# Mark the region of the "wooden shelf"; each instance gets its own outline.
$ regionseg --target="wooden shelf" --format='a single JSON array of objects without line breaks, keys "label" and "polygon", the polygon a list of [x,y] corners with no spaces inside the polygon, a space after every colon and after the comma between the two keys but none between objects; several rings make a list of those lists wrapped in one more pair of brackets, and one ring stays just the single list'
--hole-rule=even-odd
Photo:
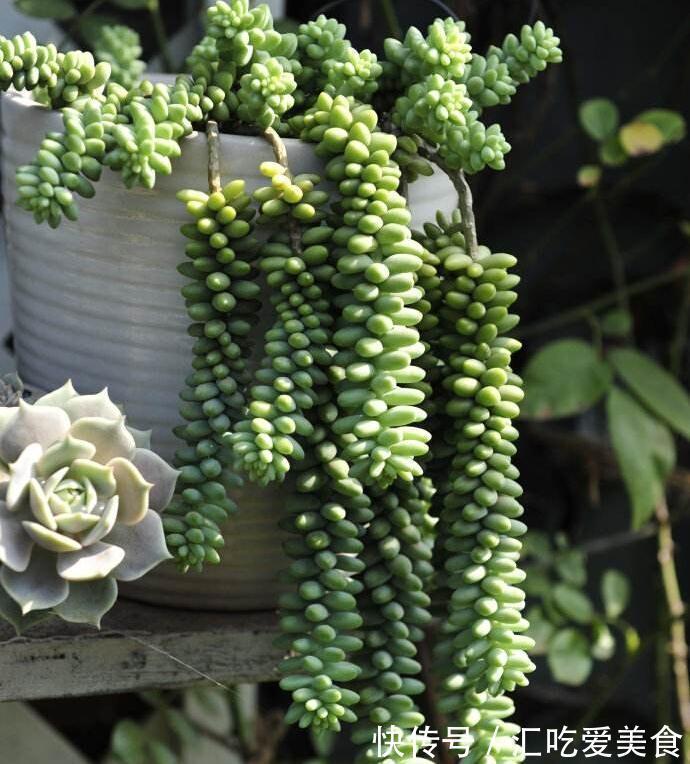
[{"label": "wooden shelf", "polygon": [[156,688],[176,687],[212,680],[225,684],[270,681],[278,679],[277,668],[283,653],[272,645],[279,632],[277,616],[273,613],[215,613],[162,608],[121,600],[104,619],[101,630],[70,625],[54,619],[40,623],[18,638],[8,626],[0,625],[0,701],[66,697],[115,693]]}]

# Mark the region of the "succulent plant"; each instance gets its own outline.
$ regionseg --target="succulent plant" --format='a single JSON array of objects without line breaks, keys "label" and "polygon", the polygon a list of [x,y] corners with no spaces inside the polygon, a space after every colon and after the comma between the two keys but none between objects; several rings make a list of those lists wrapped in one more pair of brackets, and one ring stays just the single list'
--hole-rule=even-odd
[{"label": "succulent plant", "polygon": [[117,581],[135,580],[169,557],[160,514],[171,498],[178,473],[149,448],[149,434],[129,428],[119,408],[110,399],[106,389],[95,395],[79,395],[68,381],[64,386],[29,403],[19,399],[18,405],[0,408],[0,585],[6,596],[0,614],[7,615],[15,602],[23,616],[36,611],[50,611],[67,621],[97,624],[117,598]]}]

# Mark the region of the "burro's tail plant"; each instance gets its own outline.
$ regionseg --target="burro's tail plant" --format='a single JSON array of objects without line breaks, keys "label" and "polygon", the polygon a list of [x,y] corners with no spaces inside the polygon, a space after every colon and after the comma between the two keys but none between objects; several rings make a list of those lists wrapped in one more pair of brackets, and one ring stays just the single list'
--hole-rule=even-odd
[{"label": "burro's tail plant", "polygon": [[[294,588],[281,602],[286,658],[282,686],[293,694],[288,719],[319,731],[350,724],[363,761],[417,762],[425,725],[434,724],[440,737],[459,727],[468,762],[509,762],[521,760],[509,695],[531,670],[519,561],[524,524],[515,455],[522,382],[512,368],[515,341],[516,257],[479,246],[466,176],[488,168],[502,170],[510,147],[498,124],[485,121],[486,109],[510,102],[519,87],[561,56],[557,37],[539,21],[482,54],[473,53],[463,22],[450,18],[386,43],[384,59],[352,47],[341,24],[324,16],[301,26],[297,35],[275,31],[267,5],[217,1],[207,12],[206,34],[187,59],[187,70],[168,85],[141,80],[128,88],[109,80],[107,62],[95,65],[89,55],[36,44],[28,35],[0,41],[0,75],[3,86],[32,89],[63,113],[63,130],[46,136],[33,162],[18,169],[19,204],[52,226],[78,215],[76,196],[92,196],[103,165],[120,172],[126,185],[154,186],[158,174],[171,174],[183,137],[205,127],[209,144],[209,188],[180,190],[185,256],[179,267],[194,346],[189,374],[181,391],[177,492],[163,518],[170,550],[183,571],[219,561],[223,521],[237,509],[227,492],[245,476],[261,485],[285,480],[286,498],[277,522],[293,534],[286,546]],[[265,185],[249,195],[242,179],[218,177],[218,122],[223,130],[261,134],[273,150],[274,160],[261,164]],[[458,192],[458,210],[412,231],[407,186],[436,167],[449,176]],[[283,137],[302,138],[324,163],[320,176],[291,165]],[[426,682],[437,699],[426,722],[419,699],[425,689],[419,646],[424,639],[433,644]],[[256,359],[250,363],[259,303],[270,303],[273,318]]]},{"label": "burro's tail plant", "polygon": [[19,398],[14,405],[0,406],[0,614],[19,628],[25,616],[52,613],[65,620],[96,625],[117,599],[117,582],[135,580],[169,557],[160,513],[170,500],[178,473],[149,448],[149,434],[129,428],[119,408],[110,401],[106,389],[96,395],[78,395],[69,381],[61,388],[38,398],[32,405]]}]

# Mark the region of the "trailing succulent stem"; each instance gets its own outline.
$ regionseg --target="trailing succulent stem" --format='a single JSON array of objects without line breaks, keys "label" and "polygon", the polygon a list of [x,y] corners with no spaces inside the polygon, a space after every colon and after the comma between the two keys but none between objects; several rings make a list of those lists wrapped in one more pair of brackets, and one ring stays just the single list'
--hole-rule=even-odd
[{"label": "trailing succulent stem", "polygon": [[[222,524],[237,508],[227,492],[242,483],[235,469],[261,485],[284,480],[287,493],[279,524],[292,535],[286,545],[294,588],[280,600],[283,643],[290,653],[282,666],[282,686],[293,694],[288,720],[322,732],[352,722],[362,761],[418,762],[413,739],[425,720],[415,701],[424,690],[417,647],[431,618],[432,590],[443,610],[435,652],[441,712],[469,732],[471,761],[517,761],[508,692],[525,683],[530,664],[519,556],[524,527],[514,457],[522,382],[512,369],[515,287],[515,258],[478,245],[467,175],[490,168],[501,170],[510,147],[498,124],[484,124],[485,109],[510,102],[520,85],[561,57],[557,37],[540,22],[477,56],[462,22],[437,19],[425,33],[412,27],[401,41],[387,40],[385,61],[350,45],[343,25],[324,16],[299,27],[298,35],[278,33],[265,4],[250,8],[247,0],[218,1],[207,10],[206,34],[187,59],[186,70],[170,86],[139,80],[137,69],[107,35],[102,41],[120,84],[113,82],[109,63],[39,45],[29,35],[0,41],[0,86],[32,89],[41,101],[62,109],[63,131],[48,134],[34,160],[17,172],[20,204],[50,226],[78,216],[75,195],[90,197],[104,165],[121,173],[124,183],[152,189],[159,174],[171,174],[183,137],[206,125],[209,144],[209,189],[179,192],[190,219],[183,227],[186,259],[179,267],[194,346],[192,366],[181,394],[177,491],[163,519],[169,547],[182,570],[218,562]],[[234,130],[263,135],[275,157],[259,166],[266,184],[249,195],[241,178],[223,184],[219,176],[218,121]],[[459,195],[459,210],[412,233],[407,187],[435,166],[448,173]],[[324,164],[323,177],[290,165],[284,135],[307,141]],[[398,751],[381,759],[372,741],[378,727],[401,730]],[[253,328],[267,324],[259,354],[252,352]],[[134,54],[136,39],[122,40]]]}]

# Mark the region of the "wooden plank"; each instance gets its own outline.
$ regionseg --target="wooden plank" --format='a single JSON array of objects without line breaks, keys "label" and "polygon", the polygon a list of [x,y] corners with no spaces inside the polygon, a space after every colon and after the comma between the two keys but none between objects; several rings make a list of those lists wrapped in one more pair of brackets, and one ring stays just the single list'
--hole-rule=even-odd
[{"label": "wooden plank", "polygon": [[12,764],[37,764],[41,762],[50,762],[50,764],[89,764],[88,760],[48,723],[28,705],[23,703],[6,703],[0,709],[0,738],[4,751],[11,752]]},{"label": "wooden plank", "polygon": [[121,600],[105,618],[101,631],[63,623],[55,618],[39,624],[19,638],[6,626],[0,626],[0,701],[37,699],[114,693],[155,688],[176,687],[210,680],[224,685],[275,680],[282,653],[272,645],[278,634],[277,616],[272,613],[213,613],[161,608]]}]

